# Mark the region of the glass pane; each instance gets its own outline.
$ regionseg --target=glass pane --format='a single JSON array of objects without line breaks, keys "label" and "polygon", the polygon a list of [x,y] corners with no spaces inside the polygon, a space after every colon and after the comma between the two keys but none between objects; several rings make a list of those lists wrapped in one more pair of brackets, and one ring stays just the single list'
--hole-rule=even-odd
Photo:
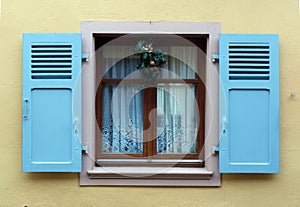
[{"label": "glass pane", "polygon": [[196,72],[197,70],[197,47],[186,46],[186,47],[182,46],[178,46],[176,47],[171,47],[169,48],[169,52],[167,57],[168,61],[167,67],[165,69],[169,70],[168,71],[162,72],[160,78],[167,79],[195,79],[197,76]]},{"label": "glass pane", "polygon": [[[193,46],[172,46],[170,47],[159,47],[159,49],[166,53],[167,57],[167,63],[159,69],[159,76],[156,78],[167,79],[195,79],[197,75],[198,62],[197,47]],[[143,74],[137,68],[141,60],[140,54],[133,54],[134,48],[133,46],[104,46],[103,49],[103,67],[106,72],[103,78],[119,79],[128,77],[130,74],[130,78],[144,78]]]},{"label": "glass pane", "polygon": [[159,83],[157,90],[157,149],[157,153],[168,154],[174,154],[178,153],[182,154],[193,153],[197,153],[197,136],[199,119],[198,116],[198,108],[196,95],[197,87],[195,84],[169,83]]},{"label": "glass pane", "polygon": [[103,66],[106,72],[104,76],[104,78],[111,78],[120,79],[125,78],[129,75],[131,75],[131,78],[140,78],[141,73],[135,73],[133,72],[137,71],[137,66],[140,61],[140,57],[137,55],[132,55],[134,48],[135,47],[129,46],[105,46],[107,47],[103,47]]},{"label": "glass pane", "polygon": [[125,154],[142,153],[143,149],[143,93],[139,89],[141,85],[135,84],[115,84],[109,83],[103,85],[102,108],[102,153],[123,153]]}]

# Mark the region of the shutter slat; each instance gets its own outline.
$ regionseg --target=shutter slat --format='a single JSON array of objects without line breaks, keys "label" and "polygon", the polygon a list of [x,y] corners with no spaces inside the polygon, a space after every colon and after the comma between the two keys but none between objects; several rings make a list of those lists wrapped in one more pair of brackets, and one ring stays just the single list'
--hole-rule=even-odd
[{"label": "shutter slat", "polygon": [[70,53],[72,52],[72,46],[68,45],[61,45],[61,47],[57,47],[49,45],[49,46],[40,47],[36,47],[32,46],[31,49],[32,53],[43,53],[45,50],[45,52],[49,51],[53,51],[61,53],[61,52]]},{"label": "shutter slat", "polygon": [[256,57],[264,57],[268,58],[268,54],[260,53],[250,53],[244,52],[240,53],[239,51],[237,52],[230,52],[229,57],[231,58],[237,56],[250,58],[253,57],[253,58]]},{"label": "shutter slat", "polygon": [[40,62],[36,63],[32,62],[31,65],[32,68],[38,67],[39,66],[44,67],[42,66],[47,66],[51,67],[52,66],[56,67],[63,66],[61,67],[66,66],[72,67],[72,66],[71,62],[61,62],[57,60],[54,60],[54,62],[46,61],[48,62]]},{"label": "shutter slat", "polygon": [[264,64],[268,64],[269,62],[269,57],[265,57],[267,58],[259,58],[261,59],[257,58],[230,58],[230,63],[251,63]]},{"label": "shutter slat", "polygon": [[[232,77],[236,76],[247,77],[257,77],[257,74],[250,74],[252,73],[242,74],[243,73],[236,74],[229,72],[230,76]],[[259,78],[260,77],[269,77],[269,76],[268,72],[267,74],[260,74]]]},{"label": "shutter slat", "polygon": [[72,54],[68,53],[64,53],[50,52],[48,51],[44,53],[37,53],[31,54],[31,57],[34,58],[60,58],[64,57],[68,58],[72,58]]},{"label": "shutter slat", "polygon": [[51,70],[49,71],[49,69],[47,68],[32,68],[31,71],[31,73],[35,73],[39,71],[43,72],[47,72],[47,71],[49,72],[63,71],[72,71],[72,68],[51,68]]},{"label": "shutter slat", "polygon": [[255,72],[260,73],[264,72],[265,73],[269,73],[270,71],[269,69],[259,68],[230,68],[229,70],[229,74],[231,72],[235,72],[240,71],[242,73],[253,73]]},{"label": "shutter slat", "polygon": [[71,54],[69,58],[63,57],[65,56],[52,58],[50,57],[43,57],[31,58],[31,62],[33,63],[40,62],[52,62],[61,61],[70,62],[72,61],[71,56]]},{"label": "shutter slat", "polygon": [[229,48],[229,53],[235,52],[235,53],[239,52],[237,53],[244,52],[253,52],[264,53],[268,53],[269,51],[269,49],[267,48],[245,48],[239,47],[241,48]]},{"label": "shutter slat", "polygon": [[234,46],[243,47],[269,47],[269,43],[267,42],[264,43],[264,42],[251,43],[247,42],[244,43],[240,42],[233,42],[229,43],[229,48]]},{"label": "shutter slat", "polygon": [[[250,68],[253,67],[269,67],[269,64],[258,64],[260,63],[254,64],[249,62],[247,63],[229,63],[229,67],[234,67],[239,66],[246,67],[246,66]],[[231,62],[231,61],[232,60],[228,61]]]}]

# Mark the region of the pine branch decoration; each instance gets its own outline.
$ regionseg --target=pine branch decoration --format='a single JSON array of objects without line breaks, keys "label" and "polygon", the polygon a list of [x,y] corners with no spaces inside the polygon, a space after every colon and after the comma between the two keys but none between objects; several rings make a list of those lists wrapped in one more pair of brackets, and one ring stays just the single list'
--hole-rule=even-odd
[{"label": "pine branch decoration", "polygon": [[159,49],[154,49],[152,43],[153,42],[148,42],[144,40],[142,40],[138,42],[135,49],[134,48],[134,52],[139,54],[140,56],[140,62],[137,66],[138,69],[140,69],[152,67],[164,67],[164,66],[166,63],[166,54]]}]

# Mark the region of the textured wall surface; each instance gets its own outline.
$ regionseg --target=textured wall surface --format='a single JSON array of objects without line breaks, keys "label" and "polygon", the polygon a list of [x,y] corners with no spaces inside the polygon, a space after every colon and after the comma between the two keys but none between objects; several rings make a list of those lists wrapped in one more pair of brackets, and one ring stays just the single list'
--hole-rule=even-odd
[{"label": "textured wall surface", "polygon": [[[142,0],[34,0],[0,0],[1,4],[0,31],[0,68],[1,72],[0,91],[0,133],[0,206],[26,206],[30,207],[45,206],[172,206],[283,206],[300,206],[300,105],[300,17],[298,0],[256,0],[252,1],[240,0],[188,0],[182,1],[154,0],[150,1]],[[21,172],[21,42],[21,33],[26,32],[80,32],[80,21],[140,21],[221,22],[223,33],[276,33],[280,34],[281,110],[281,173],[277,175],[222,175],[222,188],[188,188],[114,187],[79,187],[79,176],[75,174],[33,174]],[[297,95],[293,99],[290,95],[292,91]]]}]

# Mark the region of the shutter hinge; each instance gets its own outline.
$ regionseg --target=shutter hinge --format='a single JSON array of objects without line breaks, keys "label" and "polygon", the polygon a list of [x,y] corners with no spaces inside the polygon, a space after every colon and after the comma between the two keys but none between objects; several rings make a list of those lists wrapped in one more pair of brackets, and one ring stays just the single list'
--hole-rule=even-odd
[{"label": "shutter hinge", "polygon": [[88,152],[88,146],[86,145],[82,145],[82,150],[86,155]]},{"label": "shutter hinge", "polygon": [[88,54],[82,54],[82,60],[86,61],[87,63],[88,61]]},{"label": "shutter hinge", "polygon": [[218,60],[219,60],[219,54],[213,54],[212,59],[213,64],[214,63]]},{"label": "shutter hinge", "polygon": [[215,153],[219,152],[219,146],[213,146],[213,154],[217,154]]}]

